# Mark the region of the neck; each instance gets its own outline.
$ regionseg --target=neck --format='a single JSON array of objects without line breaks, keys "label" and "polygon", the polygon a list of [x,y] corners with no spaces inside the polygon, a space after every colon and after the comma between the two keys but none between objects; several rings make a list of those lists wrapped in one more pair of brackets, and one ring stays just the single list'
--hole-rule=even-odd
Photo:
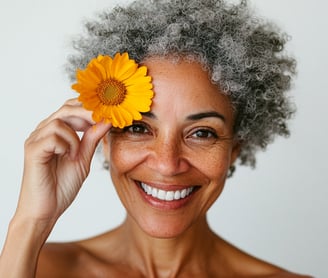
[{"label": "neck", "polygon": [[129,254],[132,264],[136,264],[142,271],[146,277],[176,277],[180,271],[197,272],[204,273],[206,270],[200,268],[208,268],[210,263],[209,259],[213,253],[216,245],[214,244],[216,237],[209,227],[205,217],[191,227],[182,234],[172,238],[155,238],[148,235],[137,226],[133,219],[128,217],[121,227],[126,245],[129,250]]}]

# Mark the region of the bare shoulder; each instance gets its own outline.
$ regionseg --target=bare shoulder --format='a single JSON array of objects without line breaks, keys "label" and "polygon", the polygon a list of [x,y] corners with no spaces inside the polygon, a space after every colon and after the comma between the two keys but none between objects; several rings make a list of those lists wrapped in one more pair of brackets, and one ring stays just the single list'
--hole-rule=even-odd
[{"label": "bare shoulder", "polygon": [[278,266],[253,256],[243,251],[222,239],[218,241],[220,242],[219,247],[225,251],[225,257],[230,269],[232,269],[232,273],[234,273],[235,277],[247,277],[270,278],[314,278],[307,275],[302,275],[290,272]]},{"label": "bare shoulder", "polygon": [[114,261],[105,258],[104,254],[116,252],[108,252],[111,248],[97,252],[99,246],[103,247],[105,245],[103,240],[97,239],[103,237],[95,237],[90,239],[81,241],[62,243],[49,243],[45,244],[40,253],[37,269],[36,278],[48,278],[77,277],[81,278],[88,277],[126,277],[120,274],[126,274],[126,266],[123,270],[118,268]]},{"label": "bare shoulder", "polygon": [[294,273],[284,271],[282,272],[278,272],[278,273],[267,276],[263,276],[262,278],[313,278],[312,276],[296,274]]},{"label": "bare shoulder", "polygon": [[41,250],[38,263],[37,269],[37,273],[36,277],[64,277],[68,272],[73,272],[77,265],[80,265],[80,262],[83,258],[83,251],[78,245],[71,243],[47,243]]}]

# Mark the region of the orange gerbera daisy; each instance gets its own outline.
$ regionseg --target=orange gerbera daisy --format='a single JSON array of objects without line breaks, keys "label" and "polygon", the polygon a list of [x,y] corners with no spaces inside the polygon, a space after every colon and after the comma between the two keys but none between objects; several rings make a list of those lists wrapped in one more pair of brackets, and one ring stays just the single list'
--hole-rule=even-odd
[{"label": "orange gerbera daisy", "polygon": [[113,126],[121,128],[131,125],[134,120],[140,120],[142,117],[141,112],[149,112],[153,95],[151,77],[147,75],[147,68],[144,66],[140,66],[133,60],[129,58],[128,53],[116,53],[114,58],[100,55],[96,58],[92,59],[84,70],[78,69],[76,74],[77,82],[71,86],[75,90],[80,94],[78,99],[82,104],[85,109],[93,111],[92,117],[95,122],[105,121],[106,122],[111,122]]}]

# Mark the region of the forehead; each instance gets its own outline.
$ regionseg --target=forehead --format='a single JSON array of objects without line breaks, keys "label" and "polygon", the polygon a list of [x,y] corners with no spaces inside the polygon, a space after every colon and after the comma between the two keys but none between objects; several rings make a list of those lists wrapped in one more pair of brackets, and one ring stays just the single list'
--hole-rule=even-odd
[{"label": "forehead", "polygon": [[219,89],[211,83],[208,76],[208,72],[204,70],[198,62],[192,61],[188,61],[181,59],[177,61],[169,58],[157,58],[155,57],[147,59],[144,63],[148,68],[149,73],[153,78],[153,82],[168,81],[176,80],[178,79],[181,83],[185,82],[184,86],[188,88],[188,83],[192,82],[194,86],[196,83],[208,87],[208,86],[213,87],[214,91]]},{"label": "forehead", "polygon": [[152,110],[162,109],[166,108],[167,112],[172,113],[176,112],[188,114],[192,114],[196,112],[216,111],[224,114],[227,118],[232,117],[232,112],[231,103],[228,96],[223,94],[216,85],[211,82],[208,74],[199,63],[182,60],[177,62],[170,59],[158,58],[152,58],[146,60],[143,64],[147,66],[149,75],[151,76],[154,88],[155,96],[153,100]]}]

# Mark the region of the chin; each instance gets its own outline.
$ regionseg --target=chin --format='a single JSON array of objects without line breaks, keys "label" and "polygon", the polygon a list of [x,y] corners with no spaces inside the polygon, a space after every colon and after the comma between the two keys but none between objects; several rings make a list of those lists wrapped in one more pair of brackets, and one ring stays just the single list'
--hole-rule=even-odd
[{"label": "chin", "polygon": [[160,216],[144,217],[137,222],[139,227],[143,232],[149,236],[154,238],[167,239],[177,238],[183,234],[188,230],[189,230],[192,225],[191,221],[186,221],[187,219],[182,220],[181,216],[176,218],[174,215],[162,215]]}]

